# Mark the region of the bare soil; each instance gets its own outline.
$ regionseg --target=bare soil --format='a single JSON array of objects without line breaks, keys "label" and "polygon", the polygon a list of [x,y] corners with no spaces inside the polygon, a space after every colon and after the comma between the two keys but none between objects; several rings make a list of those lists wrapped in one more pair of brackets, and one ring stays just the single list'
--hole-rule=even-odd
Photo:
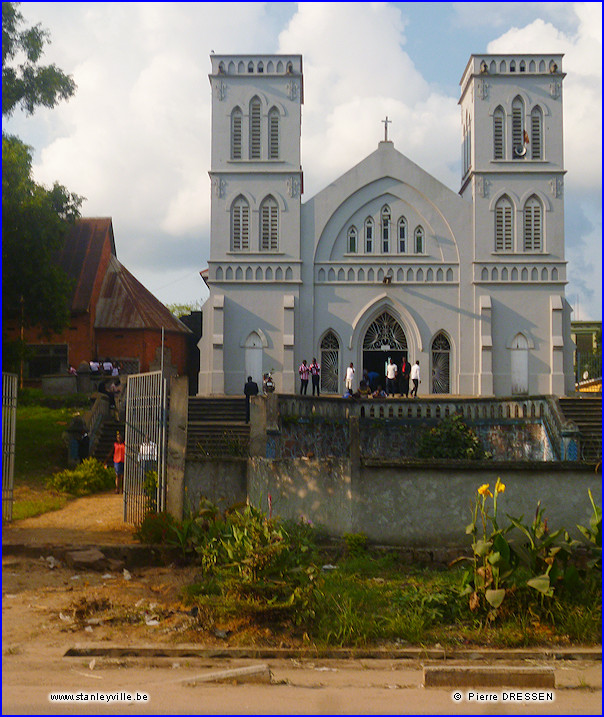
[{"label": "bare soil", "polygon": [[[2,587],[3,687],[3,714],[228,714],[601,714],[601,663],[592,661],[556,661],[555,703],[495,704],[453,702],[451,689],[422,689],[422,663],[418,660],[338,660],[296,659],[245,660],[196,658],[97,658],[64,657],[68,649],[77,646],[195,645],[221,648],[230,644],[217,625],[205,624],[201,615],[191,615],[181,599],[182,587],[196,580],[196,568],[168,566],[101,572],[78,571],[57,563],[51,547],[68,545],[97,546],[134,542],[133,529],[122,522],[122,496],[107,494],[75,500],[62,509],[3,528],[3,583]],[[190,687],[184,682],[200,674],[262,662],[270,664],[272,684],[207,684]],[[133,703],[49,702],[48,693],[57,691],[79,693],[147,693],[150,701]],[[13,556],[7,545],[40,546],[39,557]],[[551,664],[545,660],[530,663]]]}]

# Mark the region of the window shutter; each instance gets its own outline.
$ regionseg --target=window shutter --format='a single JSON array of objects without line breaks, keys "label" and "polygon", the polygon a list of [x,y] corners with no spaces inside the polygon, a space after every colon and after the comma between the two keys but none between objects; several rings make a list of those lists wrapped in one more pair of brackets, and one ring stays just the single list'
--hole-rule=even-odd
[{"label": "window shutter", "polygon": [[494,112],[493,125],[494,147],[494,159],[504,159],[504,112],[499,108]]},{"label": "window shutter", "polygon": [[269,114],[269,159],[279,159],[279,123],[280,119],[278,111],[274,107]]},{"label": "window shutter", "polygon": [[250,159],[261,159],[261,110],[260,101],[257,99],[253,99],[250,104]]},{"label": "window shutter", "polygon": [[242,159],[242,115],[239,110],[235,110],[232,115],[231,140],[231,159]]},{"label": "window shutter", "polygon": [[542,142],[542,116],[540,108],[536,107],[531,111],[531,159],[543,159]]}]

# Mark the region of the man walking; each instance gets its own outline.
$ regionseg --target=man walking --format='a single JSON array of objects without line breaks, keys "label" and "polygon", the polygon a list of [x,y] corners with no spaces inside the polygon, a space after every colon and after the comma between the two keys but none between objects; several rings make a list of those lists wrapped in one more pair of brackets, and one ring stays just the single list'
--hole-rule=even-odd
[{"label": "man walking", "polygon": [[411,397],[417,398],[418,387],[421,382],[420,377],[420,368],[419,361],[415,361],[417,362],[412,366],[410,376],[413,386],[411,390]]}]

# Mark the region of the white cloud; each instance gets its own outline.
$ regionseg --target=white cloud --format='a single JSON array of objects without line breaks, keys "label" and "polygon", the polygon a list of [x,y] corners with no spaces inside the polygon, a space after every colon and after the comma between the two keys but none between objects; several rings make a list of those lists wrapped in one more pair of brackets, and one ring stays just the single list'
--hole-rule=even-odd
[{"label": "white cloud", "polygon": [[[210,94],[208,79],[210,53],[288,52],[303,53],[305,93],[303,112],[302,149],[306,200],[372,152],[383,137],[382,121],[387,114],[392,121],[388,132],[398,150],[456,191],[460,181],[459,155],[460,137],[458,98],[437,91],[406,51],[406,33],[415,32],[405,19],[405,3],[307,3],[283,3],[23,3],[20,8],[28,24],[41,23],[53,39],[44,59],[73,74],[78,86],[75,97],[51,110],[39,109],[31,119],[16,115],[8,128],[37,147],[35,170],[39,182],[58,181],[87,198],[84,214],[113,216],[119,259],[163,301],[194,299],[199,295],[199,270],[207,263],[209,234]],[[504,32],[487,46],[491,52],[564,52],[565,153],[567,205],[581,195],[586,207],[575,213],[591,218],[580,232],[567,232],[570,286],[587,303],[587,292],[599,293],[600,263],[583,272],[582,268],[599,247],[601,165],[601,3],[454,3],[461,42],[464,28],[484,27],[485,37]],[[447,50],[437,34],[430,40],[446,62]],[[481,48],[468,47],[468,54]]]},{"label": "white cloud", "polygon": [[575,7],[579,22],[578,31],[572,35],[567,35],[552,25],[539,19],[522,28],[512,28],[488,45],[488,53],[525,53],[528,46],[535,53],[564,53],[562,68],[567,74],[564,83],[565,164],[571,184],[584,189],[601,185],[601,36],[602,8],[601,3],[577,3]]}]

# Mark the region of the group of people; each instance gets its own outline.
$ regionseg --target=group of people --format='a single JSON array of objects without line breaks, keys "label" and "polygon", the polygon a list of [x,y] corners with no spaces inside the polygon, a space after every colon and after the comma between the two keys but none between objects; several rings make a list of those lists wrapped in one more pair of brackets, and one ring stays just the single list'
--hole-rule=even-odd
[{"label": "group of people", "polygon": [[102,375],[109,376],[119,376],[121,367],[118,361],[113,361],[109,358],[107,358],[101,362],[96,358],[89,362],[90,369],[92,376],[98,376]]},{"label": "group of people", "polygon": [[[123,486],[124,472],[126,448],[124,438],[119,430],[116,434],[116,439],[107,457],[106,461],[107,467],[112,461],[115,474],[115,494],[123,493]],[[145,435],[142,443],[140,444],[137,459],[138,463],[140,464],[143,477],[146,477],[149,471],[157,470],[158,451],[157,444]]]},{"label": "group of people", "polygon": [[312,395],[320,396],[320,366],[317,361],[317,359],[313,357],[312,363],[309,366],[305,358],[299,368],[300,384],[300,395],[307,395],[309,376],[312,380]]},{"label": "group of people", "polygon": [[412,365],[404,357],[400,369],[389,356],[385,368],[386,385],[385,390],[379,382],[380,376],[377,372],[364,370],[362,379],[359,383],[359,388],[357,392],[353,393],[353,386],[355,371],[352,361],[346,371],[345,384],[346,391],[344,397],[376,398],[393,396],[398,393],[405,397],[417,397],[419,386],[421,382],[419,360]]},{"label": "group of people", "polygon": [[[246,384],[244,386],[244,390],[246,410],[246,422],[249,423],[250,417],[250,400],[251,396],[259,395],[259,388],[257,383],[253,380],[252,376],[248,376]],[[266,394],[274,392],[275,386],[271,373],[264,373],[263,375],[262,388],[263,394]]]}]

